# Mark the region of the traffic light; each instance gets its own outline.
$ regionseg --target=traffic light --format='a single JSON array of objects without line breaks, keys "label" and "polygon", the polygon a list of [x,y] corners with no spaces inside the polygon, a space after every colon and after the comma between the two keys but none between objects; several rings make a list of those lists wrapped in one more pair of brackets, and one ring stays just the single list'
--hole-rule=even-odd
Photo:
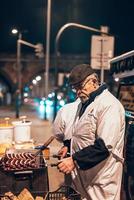
[{"label": "traffic light", "polygon": [[44,57],[44,49],[42,44],[40,43],[39,43],[35,45],[35,53],[37,57],[42,58]]}]

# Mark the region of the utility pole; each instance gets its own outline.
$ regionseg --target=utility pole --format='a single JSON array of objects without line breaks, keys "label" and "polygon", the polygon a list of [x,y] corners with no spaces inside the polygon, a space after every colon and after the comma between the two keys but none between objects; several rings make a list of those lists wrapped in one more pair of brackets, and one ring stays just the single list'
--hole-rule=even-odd
[{"label": "utility pole", "polygon": [[101,42],[101,62],[100,60],[101,64],[101,67],[100,65],[101,69],[101,74],[100,79],[101,85],[104,81],[104,69],[103,65],[104,53],[104,41],[105,43],[104,39],[105,41],[105,36],[109,35],[108,34],[108,27],[106,26],[101,26],[101,31],[102,33],[101,34],[102,38],[100,42]]},{"label": "utility pole", "polygon": [[50,30],[51,14],[51,0],[48,0],[47,13],[47,27],[46,31],[47,29],[46,38],[46,57],[45,62],[46,60],[45,67],[45,93],[46,97],[48,94],[49,78],[49,72],[50,56]]},{"label": "utility pole", "polygon": [[45,71],[44,75],[45,83],[45,103],[44,101],[45,105],[44,105],[45,107],[44,117],[45,121],[47,119],[46,106],[46,100],[48,95],[49,81],[49,73],[50,57],[50,31],[51,15],[51,0],[48,0],[47,11],[47,25],[46,32],[47,30],[46,35],[46,52],[45,67]]},{"label": "utility pole", "polygon": [[21,103],[21,88],[22,84],[21,75],[21,43],[19,42],[22,38],[22,34],[20,32],[18,37],[17,44],[17,83],[16,98],[16,118],[19,118],[20,107]]}]

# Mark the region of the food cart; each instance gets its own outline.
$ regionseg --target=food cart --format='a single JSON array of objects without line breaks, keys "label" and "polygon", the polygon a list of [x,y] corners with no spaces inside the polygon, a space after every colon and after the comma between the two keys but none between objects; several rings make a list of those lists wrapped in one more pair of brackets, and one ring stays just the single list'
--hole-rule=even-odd
[{"label": "food cart", "polygon": [[31,128],[30,130],[31,122],[26,120],[26,116],[22,116],[22,118],[17,121],[12,121],[12,119],[8,118],[1,119],[0,126],[0,182],[0,192],[1,198],[9,191],[16,195],[17,195],[25,188],[31,193],[33,197],[40,196],[44,196],[49,191],[48,174],[47,164],[45,158],[40,150],[36,157],[38,150],[34,149],[33,141],[31,139]]},{"label": "food cart", "polygon": [[[2,141],[0,144],[2,150],[2,154],[0,156],[0,200],[7,200],[11,199],[20,200],[37,199],[44,200],[42,199],[51,200],[61,200],[63,199],[80,200],[80,195],[73,190],[70,186],[63,185],[55,191],[49,191],[48,165],[52,166],[57,167],[58,160],[54,163],[48,162],[47,164],[47,159],[49,159],[49,149],[48,145],[53,141],[54,137],[55,136],[51,136],[43,145],[34,146],[34,142],[31,140],[31,136],[30,129],[31,122],[27,121],[28,120],[22,121],[15,121],[11,124],[10,119],[7,123],[4,118],[1,122],[0,137],[4,139]],[[57,155],[52,155],[57,159]],[[6,137],[9,135],[11,137]],[[11,129],[9,132],[9,128]]]}]

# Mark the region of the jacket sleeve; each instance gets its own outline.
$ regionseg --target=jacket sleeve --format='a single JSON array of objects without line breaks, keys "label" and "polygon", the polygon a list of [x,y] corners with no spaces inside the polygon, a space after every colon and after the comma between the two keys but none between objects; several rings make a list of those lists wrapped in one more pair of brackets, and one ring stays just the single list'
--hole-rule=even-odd
[{"label": "jacket sleeve", "polygon": [[95,141],[94,145],[92,145],[88,146],[77,152],[72,155],[73,160],[76,160],[77,163],[80,168],[80,169],[85,170],[89,169],[93,167],[99,163],[104,160],[109,156],[109,152],[106,146],[105,145],[104,141],[100,138],[97,138]]},{"label": "jacket sleeve", "polygon": [[62,107],[58,112],[55,119],[53,123],[52,132],[55,137],[59,142],[63,142],[64,138],[65,127],[65,123],[62,116]]}]

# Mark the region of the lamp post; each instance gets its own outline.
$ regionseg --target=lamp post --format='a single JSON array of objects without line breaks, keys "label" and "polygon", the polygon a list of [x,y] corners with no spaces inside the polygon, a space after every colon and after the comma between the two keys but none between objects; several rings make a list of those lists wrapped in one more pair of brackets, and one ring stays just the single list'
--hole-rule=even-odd
[{"label": "lamp post", "polygon": [[[47,20],[46,35],[46,52],[45,67],[45,71],[44,75],[45,83],[45,102],[44,102],[46,106],[46,104],[46,100],[48,95],[49,81],[49,69],[50,65],[49,67],[50,63],[50,32],[51,16],[51,0],[48,0],[47,9]],[[44,119],[46,120],[47,118],[46,107],[45,105]]]},{"label": "lamp post", "polygon": [[20,40],[22,39],[22,35],[23,34],[19,33],[17,43],[17,67],[18,71],[17,69],[18,75],[18,88],[21,94],[22,79],[21,81],[21,44]]},{"label": "lamp post", "polygon": [[[19,32],[17,42],[17,81],[16,98],[16,118],[19,118],[20,105],[21,105],[22,85],[21,68],[21,45],[25,45],[35,49],[36,55],[40,58],[44,57],[43,49],[43,45],[41,43],[35,44],[30,43],[24,40],[22,40],[22,36],[21,32]],[[13,29],[12,32],[13,34],[17,34],[18,32],[18,30],[17,29]]]},{"label": "lamp post", "polygon": [[16,118],[19,118],[20,113],[21,97],[22,94],[21,93],[22,86],[21,71],[21,43],[19,42],[22,38],[22,34],[20,33],[19,32],[17,43],[17,77],[18,81],[17,85],[16,98]]},{"label": "lamp post", "polygon": [[48,86],[49,80],[49,72],[50,56],[50,30],[51,14],[51,0],[48,0],[47,11],[47,21],[46,36],[46,58],[45,62],[46,60],[45,65],[45,94],[47,97],[48,93],[48,88],[49,84]]},{"label": "lamp post", "polygon": [[22,38],[22,34],[20,31],[19,33],[17,29],[12,29],[12,33],[14,34],[18,34],[17,45],[17,55],[16,59],[17,67],[17,87],[15,97],[15,104],[16,118],[19,118],[20,111],[21,97],[21,89],[22,85],[21,74],[21,45],[20,41]]}]

